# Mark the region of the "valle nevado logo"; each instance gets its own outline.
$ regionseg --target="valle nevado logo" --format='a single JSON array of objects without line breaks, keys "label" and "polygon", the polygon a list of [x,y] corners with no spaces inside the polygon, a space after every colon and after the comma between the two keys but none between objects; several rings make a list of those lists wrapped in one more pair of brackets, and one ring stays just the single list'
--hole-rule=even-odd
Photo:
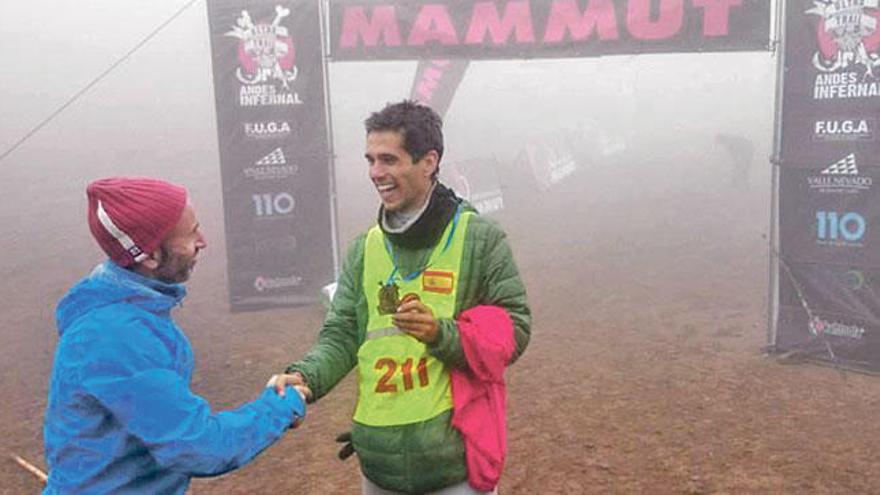
[{"label": "valle nevado logo", "polygon": [[871,189],[873,181],[871,177],[860,176],[855,154],[852,153],[834,163],[828,165],[820,171],[818,175],[807,176],[807,181],[810,189],[822,193],[831,193],[854,194],[861,192],[866,192]]},{"label": "valle nevado logo", "polygon": [[253,166],[248,167],[243,170],[246,177],[259,180],[272,179],[272,180],[283,179],[290,177],[297,173],[298,168],[294,163],[289,163],[282,148],[278,147],[269,153],[255,161]]}]

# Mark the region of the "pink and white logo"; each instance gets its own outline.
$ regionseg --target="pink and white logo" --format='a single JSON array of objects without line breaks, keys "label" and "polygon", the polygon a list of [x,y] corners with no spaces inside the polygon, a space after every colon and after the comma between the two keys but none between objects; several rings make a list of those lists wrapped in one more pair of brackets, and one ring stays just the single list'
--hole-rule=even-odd
[{"label": "pink and white logo", "polygon": [[808,325],[810,332],[816,336],[821,336],[825,335],[859,340],[864,338],[867,331],[865,328],[858,325],[845,324],[838,321],[827,321],[817,316],[813,316]]},{"label": "pink and white logo", "polygon": [[812,334],[817,335],[823,334],[826,328],[826,322],[818,317],[813,316],[809,323],[809,328]]},{"label": "pink and white logo", "polygon": [[238,55],[240,66],[236,71],[237,79],[244,84],[251,85],[273,82],[280,82],[285,89],[289,89],[289,83],[295,80],[297,73],[295,48],[287,28],[280,24],[283,18],[290,14],[290,10],[277,5],[275,9],[276,16],[271,22],[261,21],[254,23],[247,10],[243,10],[234,27],[224,35],[239,38]]},{"label": "pink and white logo", "polygon": [[283,289],[287,289],[301,286],[303,283],[303,278],[295,275],[278,277],[268,277],[260,275],[255,278],[254,283],[254,287],[258,292],[262,292]]},{"label": "pink and white logo", "polygon": [[817,33],[819,48],[813,59],[814,67],[823,72],[835,72],[859,65],[865,69],[865,76],[874,76],[874,67],[880,67],[880,56],[877,51],[880,47],[880,32],[878,24],[880,0],[813,0],[813,7],[805,12],[820,17]]}]

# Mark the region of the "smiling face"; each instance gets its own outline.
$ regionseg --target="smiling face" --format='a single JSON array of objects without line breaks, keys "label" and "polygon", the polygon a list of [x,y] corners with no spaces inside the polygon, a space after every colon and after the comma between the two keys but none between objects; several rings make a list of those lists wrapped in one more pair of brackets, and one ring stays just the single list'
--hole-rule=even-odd
[{"label": "smiling face", "polygon": [[367,133],[365,157],[369,166],[369,175],[378,192],[383,205],[386,211],[407,213],[418,210],[427,200],[433,181],[432,176],[438,165],[438,153],[433,150],[429,151],[420,159],[414,162],[412,157],[404,148],[404,136],[398,131],[376,131]]}]

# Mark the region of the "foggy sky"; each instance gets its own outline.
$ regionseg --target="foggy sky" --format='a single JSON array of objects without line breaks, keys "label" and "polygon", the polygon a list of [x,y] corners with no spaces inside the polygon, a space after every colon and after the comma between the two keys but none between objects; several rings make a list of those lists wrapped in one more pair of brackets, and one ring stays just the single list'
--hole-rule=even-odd
[{"label": "foggy sky", "polygon": [[[70,264],[83,266],[100,257],[87,234],[84,218],[84,184],[104,175],[155,175],[189,185],[212,243],[211,263],[224,264],[222,205],[206,5],[199,1],[0,164],[0,224],[3,228],[0,274],[27,276],[22,263],[41,263],[61,268]],[[588,59],[487,61],[472,63],[446,116],[447,162],[494,155],[504,167],[516,158],[524,143],[538,134],[550,134],[582,127],[608,129],[627,138],[629,172],[660,180],[671,173],[682,173],[676,187],[686,192],[685,182],[708,173],[728,173],[705,167],[690,169],[670,162],[660,170],[639,158],[704,147],[708,163],[729,159],[711,146],[717,132],[742,135],[754,143],[760,164],[768,156],[772,137],[773,95],[776,59],[767,52],[745,53],[623,56]],[[0,148],[2,152],[125,53],[186,2],[162,0],[151,2],[108,0],[87,2],[37,0],[26,3],[0,2],[0,52],[5,67],[0,73]],[[408,96],[416,62],[332,63],[329,70],[341,244],[373,217],[376,200],[363,163],[363,118],[387,102]],[[632,189],[620,188],[608,196],[634,194]],[[2,292],[13,296],[16,288],[6,285]],[[770,184],[755,183],[755,187],[765,193]],[[576,180],[589,180],[590,170]]]}]

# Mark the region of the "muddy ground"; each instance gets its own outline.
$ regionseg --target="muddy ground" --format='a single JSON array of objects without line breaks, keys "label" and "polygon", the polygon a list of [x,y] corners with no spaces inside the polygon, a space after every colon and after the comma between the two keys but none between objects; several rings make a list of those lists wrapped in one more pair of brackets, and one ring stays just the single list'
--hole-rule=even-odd
[{"label": "muddy ground", "polygon": [[[510,191],[506,208],[493,216],[507,228],[534,311],[533,339],[526,353],[509,371],[509,455],[500,493],[875,493],[880,467],[875,460],[880,400],[877,378],[810,364],[785,363],[765,356],[768,272],[769,174],[754,174],[745,188],[721,168],[702,175],[682,156],[671,156],[654,176],[636,175],[622,168],[585,170],[548,191]],[[2,391],[4,395],[0,432],[5,451],[17,453],[43,468],[41,422],[55,338],[52,317],[55,300],[98,259],[83,222],[55,222],[41,243],[34,243],[30,259],[5,265],[2,291],[5,301]],[[190,296],[177,318],[192,340],[197,362],[193,387],[220,410],[254,397],[267,378],[310,348],[323,315],[322,306],[231,315],[227,309],[223,244],[214,242],[190,284]],[[354,404],[355,384],[351,375],[330,395],[309,409],[307,422],[246,468],[216,479],[194,481],[191,493],[358,493],[359,473],[355,460],[338,462],[333,436],[346,429]],[[6,458],[0,464],[0,493],[35,493],[41,488],[37,481]],[[342,238],[350,238],[371,214],[343,219]],[[223,228],[219,216],[204,221],[218,239]],[[58,242],[69,242],[75,248],[70,256],[57,249]],[[206,199],[216,185],[195,190]]]}]

